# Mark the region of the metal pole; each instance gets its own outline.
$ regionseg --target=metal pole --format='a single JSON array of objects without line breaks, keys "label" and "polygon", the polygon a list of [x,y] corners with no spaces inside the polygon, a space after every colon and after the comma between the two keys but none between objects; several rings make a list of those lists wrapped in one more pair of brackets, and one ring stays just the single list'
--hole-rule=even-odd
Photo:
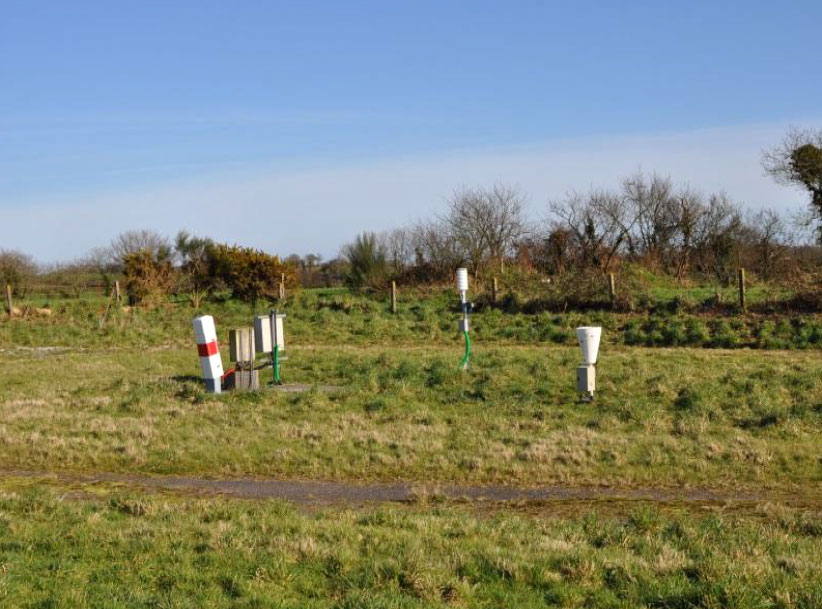
[{"label": "metal pole", "polygon": [[278,309],[275,309],[269,313],[272,342],[272,352],[273,384],[280,385],[279,355],[279,351],[277,327]]}]

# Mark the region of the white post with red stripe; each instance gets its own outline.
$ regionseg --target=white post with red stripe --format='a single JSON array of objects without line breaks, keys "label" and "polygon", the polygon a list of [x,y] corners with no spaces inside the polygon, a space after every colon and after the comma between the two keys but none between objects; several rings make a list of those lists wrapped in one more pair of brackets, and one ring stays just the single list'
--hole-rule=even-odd
[{"label": "white post with red stripe", "polygon": [[194,318],[193,324],[197,345],[197,349],[200,359],[202,374],[207,391],[211,393],[221,393],[223,372],[223,367],[217,343],[216,329],[213,317],[209,315]]}]

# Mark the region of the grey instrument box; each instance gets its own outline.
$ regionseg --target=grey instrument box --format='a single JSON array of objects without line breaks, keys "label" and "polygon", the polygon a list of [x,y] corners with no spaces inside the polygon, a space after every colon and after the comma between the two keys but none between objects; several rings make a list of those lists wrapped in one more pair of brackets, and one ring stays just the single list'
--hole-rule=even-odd
[{"label": "grey instrument box", "polygon": [[[257,353],[270,353],[272,350],[272,342],[270,316],[266,315],[254,317],[254,340]],[[276,326],[277,344],[281,353],[284,349],[284,341],[283,320],[286,314],[278,314],[276,320]]]},{"label": "grey instrument box", "polygon": [[586,365],[584,364],[577,367],[577,391],[583,393],[593,395],[595,388],[595,372],[596,370],[594,365]]},{"label": "grey instrument box", "polygon": [[252,328],[242,328],[240,329],[233,329],[229,331],[230,362],[253,362],[255,358],[255,340]]}]

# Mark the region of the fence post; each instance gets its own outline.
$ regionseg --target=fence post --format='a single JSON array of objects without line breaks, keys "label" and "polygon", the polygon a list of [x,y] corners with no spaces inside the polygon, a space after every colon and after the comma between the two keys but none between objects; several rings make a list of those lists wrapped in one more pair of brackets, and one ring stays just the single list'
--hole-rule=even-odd
[{"label": "fence post", "polygon": [[396,285],[396,281],[392,281],[391,284],[391,313],[395,315],[397,311],[396,306],[397,302]]},{"label": "fence post", "polygon": [[115,280],[114,289],[115,289],[116,303],[118,308],[122,307],[121,306],[121,293],[119,280]]},{"label": "fence post", "polygon": [[746,296],[745,273],[745,268],[739,268],[738,273],[739,306],[743,313],[746,311]]},{"label": "fence post", "polygon": [[11,284],[6,284],[6,288],[5,301],[7,311],[10,317],[12,316],[13,312],[12,289]]},{"label": "fence post", "polygon": [[284,300],[285,298],[285,285],[284,281],[280,281],[279,284],[279,300]]},{"label": "fence post", "polygon": [[498,280],[496,276],[493,277],[492,286],[492,303],[496,305],[498,301]]},{"label": "fence post", "polygon": [[608,283],[610,304],[612,309],[616,309],[616,298],[615,277],[615,273],[609,273]]}]

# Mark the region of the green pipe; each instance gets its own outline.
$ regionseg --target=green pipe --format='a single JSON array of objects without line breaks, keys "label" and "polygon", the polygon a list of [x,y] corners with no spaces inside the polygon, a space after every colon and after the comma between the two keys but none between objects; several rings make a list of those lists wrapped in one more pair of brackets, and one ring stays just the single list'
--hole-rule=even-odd
[{"label": "green pipe", "polygon": [[279,350],[279,346],[275,345],[272,358],[273,362],[273,367],[274,385],[280,385],[280,371]]},{"label": "green pipe", "polygon": [[464,332],[465,342],[465,353],[463,358],[460,364],[460,369],[465,370],[467,369],[470,356],[471,352],[470,341],[468,330]]}]

